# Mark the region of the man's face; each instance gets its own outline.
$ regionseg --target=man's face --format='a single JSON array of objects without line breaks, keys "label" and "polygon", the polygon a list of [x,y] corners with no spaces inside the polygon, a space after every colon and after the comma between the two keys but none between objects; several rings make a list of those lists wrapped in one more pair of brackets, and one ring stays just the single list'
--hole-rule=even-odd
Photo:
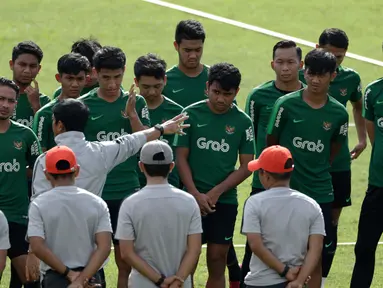
[{"label": "man's face", "polygon": [[321,48],[327,52],[332,53],[336,58],[337,64],[337,68],[343,61],[346,54],[347,50],[348,49],[338,48],[331,45],[327,44],[327,45],[319,48]]},{"label": "man's face", "polygon": [[280,48],[275,51],[275,55],[273,60],[271,64],[273,70],[275,71],[277,80],[287,83],[295,81],[298,79],[298,71],[303,67],[303,62],[299,60],[295,46],[291,48]]},{"label": "man's face", "polygon": [[334,79],[336,75],[335,71],[333,74],[329,73],[321,74],[311,74],[309,70],[307,68],[304,73],[304,75],[307,85],[309,91],[313,94],[323,94],[327,93],[330,84],[333,79]]},{"label": "man's face", "polygon": [[2,86],[1,84],[0,89],[0,120],[6,120],[10,118],[13,114],[16,107],[17,101],[17,95],[15,91],[11,88],[7,86]]},{"label": "man's face", "polygon": [[62,75],[56,73],[56,77],[57,81],[61,83],[62,89],[62,93],[68,97],[71,98],[78,98],[80,95],[81,91],[85,86],[87,78],[89,78],[83,70],[76,75],[63,73]]},{"label": "man's face", "polygon": [[215,111],[220,112],[224,112],[228,110],[231,106],[240,88],[236,89],[231,89],[228,91],[222,89],[218,82],[214,81],[210,86],[207,82],[207,92],[209,100]]},{"label": "man's face", "polygon": [[101,68],[97,73],[97,77],[100,89],[102,89],[103,93],[107,96],[112,97],[118,96],[120,93],[120,87],[123,80],[124,73],[124,69],[109,69]]},{"label": "man's face", "polygon": [[136,86],[138,86],[140,90],[140,95],[142,95],[148,102],[152,102],[161,97],[163,89],[166,83],[166,76],[165,79],[156,79],[155,77],[151,76],[140,76],[139,81],[136,77],[135,80]]},{"label": "man's face", "polygon": [[179,62],[185,67],[189,69],[194,69],[198,67],[200,63],[203,52],[203,48],[204,44],[201,40],[182,40],[180,44],[175,43],[174,41],[174,46],[178,53],[179,57]]},{"label": "man's face", "polygon": [[14,62],[10,59],[10,67],[13,72],[13,77],[14,81],[23,85],[30,85],[33,79],[35,79],[41,68],[41,66],[38,61],[37,57],[31,54],[21,54]]}]

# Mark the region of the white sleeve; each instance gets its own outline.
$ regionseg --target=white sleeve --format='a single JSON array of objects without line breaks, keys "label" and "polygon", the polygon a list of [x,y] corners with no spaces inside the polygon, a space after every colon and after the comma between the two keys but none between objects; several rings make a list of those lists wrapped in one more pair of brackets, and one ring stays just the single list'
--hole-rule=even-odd
[{"label": "white sleeve", "polygon": [[9,234],[9,229],[8,222],[4,214],[0,210],[0,250],[8,250],[11,246],[10,247]]},{"label": "white sleeve", "polygon": [[125,161],[130,157],[138,153],[138,152],[147,141],[146,135],[142,132],[135,132],[137,133],[122,136],[113,141],[108,141],[98,142],[101,146],[101,154],[105,160],[106,165],[107,169],[107,172],[109,172],[116,166],[121,163]]},{"label": "white sleeve", "polygon": [[111,224],[110,215],[108,207],[105,201],[101,199],[100,200],[100,204],[101,202],[100,209],[100,215],[97,228],[96,233],[104,232],[108,232],[112,233],[113,232]]},{"label": "white sleeve", "polygon": [[252,233],[261,233],[261,224],[259,212],[260,210],[259,204],[260,204],[254,196],[251,196],[245,203],[244,213],[241,233],[243,234]]},{"label": "white sleeve", "polygon": [[188,235],[197,234],[202,234],[203,232],[202,227],[202,223],[200,209],[195,199],[191,199],[194,201],[194,209],[188,233]]},{"label": "white sleeve", "polygon": [[322,211],[320,207],[316,202],[313,211],[313,215],[311,223],[310,228],[309,234],[312,235],[317,234],[321,235],[326,236],[324,219]]},{"label": "white sleeve", "polygon": [[135,234],[133,221],[132,216],[132,208],[131,210],[132,205],[129,200],[129,198],[127,198],[123,202],[119,211],[118,221],[117,226],[115,238],[119,240],[135,240]]},{"label": "white sleeve", "polygon": [[52,189],[53,188],[50,182],[47,180],[44,172],[45,166],[43,163],[45,162],[45,153],[41,155],[40,155],[36,161],[33,169],[31,201],[32,201],[39,195]]},{"label": "white sleeve", "polygon": [[27,238],[35,236],[45,239],[45,234],[44,225],[43,221],[42,216],[34,201],[30,204],[28,216],[29,220],[28,223]]}]

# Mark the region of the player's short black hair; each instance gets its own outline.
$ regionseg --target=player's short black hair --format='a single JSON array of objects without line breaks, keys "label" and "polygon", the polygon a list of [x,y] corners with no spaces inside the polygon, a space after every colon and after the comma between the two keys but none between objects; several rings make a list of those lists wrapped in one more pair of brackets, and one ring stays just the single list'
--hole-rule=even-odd
[{"label": "player's short black hair", "polygon": [[154,54],[150,53],[143,56],[139,57],[136,61],[134,65],[134,74],[138,81],[142,76],[149,76],[154,77],[157,79],[164,79],[165,77],[166,69],[167,65],[165,61]]},{"label": "player's short black hair", "polygon": [[82,38],[73,43],[71,48],[71,52],[76,53],[78,53],[86,57],[90,63],[93,68],[93,58],[96,52],[102,48],[102,46],[97,40],[92,38],[86,39]]},{"label": "player's short black hair", "polygon": [[304,64],[305,66],[305,70],[309,72],[309,74],[316,75],[323,75],[327,73],[328,73],[332,74],[336,69],[336,57],[331,53],[327,52],[322,49],[315,49],[311,51],[305,56]]},{"label": "player's short black hair", "polygon": [[176,28],[175,35],[175,40],[177,44],[180,44],[182,40],[200,40],[205,41],[206,35],[204,29],[202,25],[199,21],[190,19],[188,20],[183,20],[179,22]]},{"label": "player's short black hair", "polygon": [[97,71],[100,71],[102,68],[107,69],[115,70],[124,68],[126,63],[126,57],[124,52],[119,48],[118,47],[104,46],[99,51],[98,50],[94,56],[93,61],[94,66]]},{"label": "player's short black hair", "polygon": [[66,74],[76,75],[82,71],[86,73],[90,73],[91,66],[87,58],[78,53],[70,53],[64,55],[59,58],[57,65],[57,69],[59,74],[61,75],[65,73]]},{"label": "player's short black hair", "polygon": [[19,43],[13,48],[12,55],[12,61],[14,62],[20,55],[25,54],[29,54],[34,55],[37,59],[40,64],[43,58],[43,52],[41,48],[35,43],[32,41],[24,41]]},{"label": "player's short black hair", "polygon": [[14,90],[16,94],[16,100],[19,96],[19,92],[20,92],[19,88],[15,82],[9,79],[4,77],[0,77],[0,86],[6,86]]},{"label": "player's short black hair", "polygon": [[273,52],[272,56],[274,60],[275,57],[275,54],[277,49],[281,49],[296,48],[296,50],[299,61],[301,61],[302,57],[302,51],[300,47],[293,41],[289,40],[283,40],[276,43],[273,48]]},{"label": "player's short black hair", "polygon": [[319,46],[324,47],[322,46],[329,45],[334,46],[334,47],[347,50],[349,45],[349,40],[347,35],[343,30],[336,28],[329,28],[324,30],[321,34],[319,38]]},{"label": "player's short black hair", "polygon": [[219,83],[220,87],[224,90],[228,91],[232,89],[238,90],[236,89],[238,89],[241,82],[241,74],[238,68],[237,68],[232,64],[228,64],[230,63],[222,62],[224,63],[219,63],[214,65],[210,67],[209,71],[208,80],[208,84],[210,85],[215,81]]},{"label": "player's short black hair", "polygon": [[56,122],[61,121],[65,127],[67,132],[72,131],[84,132],[85,127],[89,116],[89,108],[81,100],[75,99],[66,99],[59,101],[54,105],[53,110],[53,114]]},{"label": "player's short black hair", "polygon": [[[66,170],[71,168],[70,165],[69,161],[65,160],[59,160],[56,164],[57,171],[58,170]],[[50,173],[51,176],[56,180],[60,178],[72,178],[75,173],[76,172],[69,172],[71,173],[58,174],[54,174]]]},{"label": "player's short black hair", "polygon": [[152,177],[160,177],[167,178],[170,172],[170,165],[172,164],[151,165],[153,164],[144,164],[145,169],[148,175]]}]

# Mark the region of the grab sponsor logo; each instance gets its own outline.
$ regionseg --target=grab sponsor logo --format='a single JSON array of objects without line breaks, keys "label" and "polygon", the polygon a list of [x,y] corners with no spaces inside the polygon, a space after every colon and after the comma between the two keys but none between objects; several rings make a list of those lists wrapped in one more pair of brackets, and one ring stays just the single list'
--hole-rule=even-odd
[{"label": "grab sponsor logo", "polygon": [[123,128],[119,131],[121,132],[108,132],[108,133],[105,131],[99,131],[96,136],[98,141],[112,141],[116,139],[121,136],[129,134],[125,132]]},{"label": "grab sponsor logo", "polygon": [[323,152],[324,148],[325,148],[323,142],[322,144],[321,140],[318,140],[317,143],[311,141],[305,140],[304,140],[300,137],[294,137],[293,141],[293,145],[297,148],[310,151],[311,152],[315,152],[319,153]]},{"label": "grab sponsor logo", "polygon": [[221,141],[220,142],[216,141],[208,140],[204,137],[200,137],[197,141],[197,146],[199,149],[217,151],[215,152],[220,152],[227,153],[230,149],[230,147],[228,143],[225,143],[225,139],[221,139]]}]

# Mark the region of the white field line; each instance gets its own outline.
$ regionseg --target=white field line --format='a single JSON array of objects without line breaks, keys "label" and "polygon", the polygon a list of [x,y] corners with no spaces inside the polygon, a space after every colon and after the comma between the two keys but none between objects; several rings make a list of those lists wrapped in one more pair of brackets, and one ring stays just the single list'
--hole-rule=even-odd
[{"label": "white field line", "polygon": [[[143,0],[143,1],[161,6],[168,8],[173,9],[191,14],[220,22],[260,33],[270,36],[282,39],[291,40],[299,44],[306,46],[315,48],[316,43],[311,42],[306,40],[280,33],[256,26],[233,20],[208,13],[201,11],[174,4],[159,0]],[[383,66],[383,62],[381,61],[359,55],[353,53],[347,52],[346,56],[350,58],[380,66]]]}]

